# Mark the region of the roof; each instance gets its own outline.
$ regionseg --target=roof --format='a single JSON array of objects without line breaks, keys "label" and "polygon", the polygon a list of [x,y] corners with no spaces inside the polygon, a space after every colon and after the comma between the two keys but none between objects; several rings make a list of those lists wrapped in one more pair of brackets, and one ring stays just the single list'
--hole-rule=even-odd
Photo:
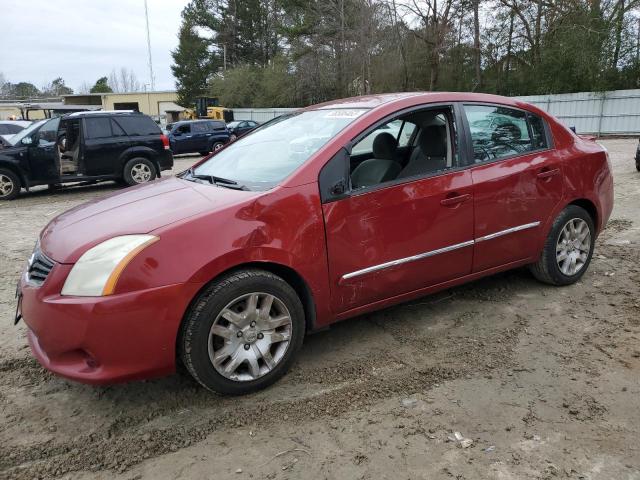
[{"label": "roof", "polygon": [[130,114],[134,113],[138,114],[140,113],[133,110],[95,110],[93,111],[80,111],[71,113],[65,116],[69,118],[71,117],[92,116],[107,115]]},{"label": "roof", "polygon": [[164,90],[160,91],[147,91],[125,92],[116,92],[94,93],[82,93],[76,94],[62,95],[63,98],[72,97],[102,96],[107,95],[135,95],[158,94],[177,94],[176,90]]},{"label": "roof", "polygon": [[478,102],[498,103],[515,106],[521,106],[525,103],[512,98],[489,94],[468,92],[407,92],[376,94],[342,99],[338,99],[307,107],[305,110],[330,109],[342,109],[346,108],[361,109],[371,109],[379,107],[383,105],[394,103],[406,103],[407,100],[415,99],[415,103],[457,102],[461,101]]}]

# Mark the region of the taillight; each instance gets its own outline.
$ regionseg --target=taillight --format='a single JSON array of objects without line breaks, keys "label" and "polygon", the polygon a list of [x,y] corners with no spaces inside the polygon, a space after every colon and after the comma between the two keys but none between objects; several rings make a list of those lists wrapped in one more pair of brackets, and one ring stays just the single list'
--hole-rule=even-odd
[{"label": "taillight", "polygon": [[169,150],[170,148],[170,144],[169,140],[167,136],[163,134],[161,134],[161,139],[165,150]]}]

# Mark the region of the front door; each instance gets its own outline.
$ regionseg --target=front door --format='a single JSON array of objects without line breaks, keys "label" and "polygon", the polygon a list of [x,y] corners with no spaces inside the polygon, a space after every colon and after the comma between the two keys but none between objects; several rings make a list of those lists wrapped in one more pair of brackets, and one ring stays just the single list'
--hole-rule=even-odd
[{"label": "front door", "polygon": [[474,272],[528,259],[535,260],[537,244],[532,240],[532,233],[539,232],[562,197],[563,184],[560,158],[554,149],[550,149],[551,141],[542,118],[520,110],[500,106],[478,105],[465,105],[464,109],[469,128],[475,163],[471,170],[475,211],[475,223]]},{"label": "front door", "polygon": [[32,136],[32,142],[27,149],[27,155],[29,160],[30,180],[35,183],[55,183],[59,178],[57,150],[56,144],[60,119],[55,118],[46,122]]},{"label": "front door", "polygon": [[[398,142],[386,124],[364,137],[362,142],[372,144],[371,159],[362,161],[362,149],[356,144],[353,149],[358,155],[358,165],[350,172],[354,188],[345,198],[325,202],[323,206],[327,240],[332,300],[334,311],[338,313],[440,283],[469,274],[471,270],[473,249],[473,210],[471,174],[469,170],[459,170],[453,117],[450,108],[428,111],[401,120],[411,121],[419,131],[412,148],[417,149],[409,160],[402,160],[396,165]],[[383,173],[379,182],[375,180],[376,173],[390,165],[390,178]],[[375,139],[372,143],[368,135],[383,135],[385,142]],[[422,131],[435,130],[443,135],[421,135]],[[420,137],[424,143],[444,142],[439,145],[420,145]],[[443,157],[429,156],[436,152]]]}]

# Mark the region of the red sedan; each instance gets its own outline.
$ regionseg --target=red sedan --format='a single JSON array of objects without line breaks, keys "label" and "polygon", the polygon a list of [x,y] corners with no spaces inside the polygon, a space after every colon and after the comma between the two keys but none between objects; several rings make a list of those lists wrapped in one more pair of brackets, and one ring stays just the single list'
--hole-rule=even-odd
[{"label": "red sedan", "polygon": [[183,173],[82,205],[55,218],[42,232],[19,286],[19,312],[28,326],[28,338],[35,356],[46,368],[65,377],[87,383],[100,384],[170,374],[181,361],[196,380],[208,389],[227,394],[244,393],[270,385],[287,371],[308,332],[342,320],[515,267],[529,265],[535,278],[554,285],[573,284],[586,273],[597,236],[607,222],[613,206],[613,181],[606,151],[595,142],[581,139],[545,112],[519,101],[491,95],[456,93],[403,93],[354,98],[317,105],[281,117],[262,126]]}]

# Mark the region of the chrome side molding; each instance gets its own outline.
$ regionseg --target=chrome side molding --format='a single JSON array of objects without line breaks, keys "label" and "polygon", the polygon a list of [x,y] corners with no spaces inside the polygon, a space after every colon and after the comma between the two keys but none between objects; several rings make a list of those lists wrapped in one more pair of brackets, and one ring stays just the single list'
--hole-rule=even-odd
[{"label": "chrome side molding", "polygon": [[482,237],[430,251],[412,256],[394,260],[345,274],[341,278],[341,280],[347,280],[359,276],[396,266],[430,257],[474,245],[476,243],[485,241],[500,237],[508,234],[536,227],[540,225],[540,221],[534,222],[514,227],[487,235]]},{"label": "chrome side molding", "polygon": [[402,264],[419,260],[458,249],[470,246],[474,244],[473,240],[445,247],[416,255],[395,260],[356,271],[348,273],[342,276],[343,280],[349,279],[358,276],[384,269]]},{"label": "chrome side molding", "polygon": [[518,226],[497,232],[475,239],[475,242],[480,242],[490,240],[501,236],[536,227],[540,225],[541,221],[534,222]]}]

